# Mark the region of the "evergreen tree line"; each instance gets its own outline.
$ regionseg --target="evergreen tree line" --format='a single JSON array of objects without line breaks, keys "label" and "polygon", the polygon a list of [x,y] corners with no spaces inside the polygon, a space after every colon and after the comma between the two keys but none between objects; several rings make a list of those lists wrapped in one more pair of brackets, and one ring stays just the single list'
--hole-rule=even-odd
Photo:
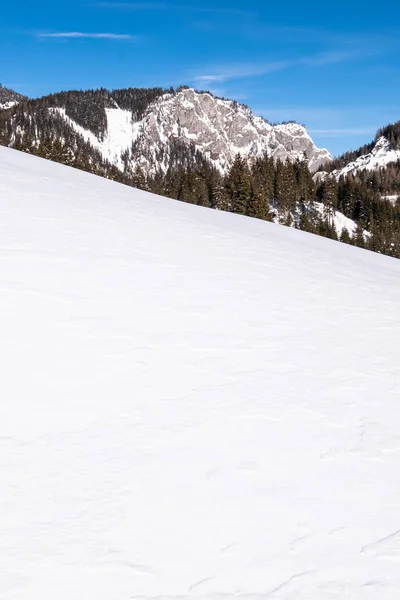
[{"label": "evergreen tree line", "polygon": [[70,166],[101,176],[116,178],[120,171],[113,165],[104,160],[99,152],[86,142],[79,135],[74,134],[70,131],[66,142],[60,138],[52,136],[43,137],[39,142],[35,142],[29,133],[15,135],[13,144],[7,143],[7,139],[2,130],[0,128],[0,145],[9,146],[17,150],[32,154],[40,157]]},{"label": "evergreen tree line", "polygon": [[390,124],[378,130],[376,137],[376,141],[380,137],[385,137],[389,142],[392,150],[396,150],[400,149],[400,121],[393,124]]},{"label": "evergreen tree line", "polygon": [[[65,114],[86,130],[90,131],[101,140],[107,130],[107,121],[106,108],[118,108],[132,111],[134,119],[141,119],[150,104],[165,93],[175,93],[175,89],[152,88],[148,89],[136,88],[109,91],[103,88],[93,90],[60,92],[37,99],[25,99],[5,114],[0,115],[2,121],[9,125],[13,123],[11,129],[15,130],[15,124],[25,128],[35,127],[39,137],[47,137],[46,129],[50,131],[48,125],[52,115],[50,108],[61,108],[65,110]],[[64,123],[64,129],[68,129],[68,125]]]},{"label": "evergreen tree line", "polygon": [[[355,245],[367,248],[385,254],[400,258],[400,199],[393,202],[382,198],[382,192],[378,183],[383,173],[362,171],[354,175],[343,176],[337,181],[329,176],[317,186],[317,200],[323,203],[326,213],[332,213],[337,210],[357,223],[357,230],[353,240]],[[362,235],[363,231],[369,232],[366,236]]]},{"label": "evergreen tree line", "polygon": [[21,102],[28,99],[24,96],[5,87],[0,83],[0,104],[5,104],[9,102]]}]

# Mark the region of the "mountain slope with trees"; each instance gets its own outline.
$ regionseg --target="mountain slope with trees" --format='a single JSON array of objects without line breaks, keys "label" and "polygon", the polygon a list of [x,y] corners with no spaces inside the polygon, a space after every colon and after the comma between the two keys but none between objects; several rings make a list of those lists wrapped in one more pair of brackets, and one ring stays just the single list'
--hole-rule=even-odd
[{"label": "mountain slope with trees", "polygon": [[304,127],[295,123],[272,125],[262,118],[254,115],[248,107],[237,102],[216,97],[208,92],[199,92],[183,86],[179,88],[130,89],[109,91],[105,89],[63,92],[20,104],[1,116],[3,130],[7,137],[6,142],[11,148],[25,143],[25,137],[36,146],[45,138],[51,136],[51,129],[56,116],[58,124],[53,139],[65,139],[71,136],[71,132],[77,134],[99,152],[104,160],[121,169],[126,165],[132,168],[139,166],[149,175],[159,169],[167,171],[177,142],[188,149],[192,146],[224,174],[231,167],[237,153],[250,160],[267,153],[277,160],[295,160],[306,156],[311,169],[316,170],[319,165],[332,158],[326,150],[317,148]]},{"label": "mountain slope with trees", "polygon": [[28,98],[12,90],[5,87],[0,83],[0,110],[10,108],[21,102],[28,100]]},{"label": "mountain slope with trees", "polygon": [[[196,142],[178,134],[185,124],[181,121],[170,127],[177,135],[157,139],[156,151],[141,134],[116,163],[111,152],[105,159],[104,148],[110,140],[108,128],[110,110],[119,115],[126,114],[120,125],[135,127],[135,123],[147,115],[158,133],[162,133],[162,114],[169,124],[171,105],[183,104],[185,119],[198,120],[197,108],[187,104],[194,92],[188,88],[172,89],[132,89],[109,92],[104,89],[86,92],[63,92],[35,100],[25,100],[7,110],[0,110],[0,143],[7,146],[121,182],[134,187],[194,204],[277,222],[400,258],[400,206],[398,202],[385,199],[386,195],[400,192],[400,170],[397,164],[390,164],[376,170],[360,170],[336,177],[337,170],[320,172],[313,178],[310,168],[312,157],[294,147],[299,126],[291,123],[274,127],[287,147],[279,145],[260,154],[258,148],[250,156],[237,151],[227,168],[221,171],[221,163],[200,149],[197,142],[206,134],[200,130]],[[212,106],[220,102],[219,109],[234,120],[227,128],[231,130],[237,116],[245,129],[242,119],[250,110],[231,101],[214,98]],[[378,140],[385,134],[391,151],[399,142],[399,128],[397,124],[380,129]],[[227,134],[221,121],[216,144]],[[194,96],[204,96],[210,115],[210,95],[206,93]],[[154,105],[159,107],[160,123],[154,116]],[[374,150],[376,143],[357,151]],[[334,166],[350,158],[345,154]],[[103,145],[90,142],[102,140]]]}]

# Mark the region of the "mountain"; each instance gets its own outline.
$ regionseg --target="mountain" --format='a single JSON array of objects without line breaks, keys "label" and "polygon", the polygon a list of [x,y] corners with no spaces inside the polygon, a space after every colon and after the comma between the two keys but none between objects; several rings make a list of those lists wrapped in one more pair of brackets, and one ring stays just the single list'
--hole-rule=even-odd
[{"label": "mountain", "polygon": [[2,86],[0,83],[0,110],[6,110],[15,106],[19,103],[27,100],[27,97],[22,95],[7,88]]},{"label": "mountain", "polygon": [[378,130],[374,141],[361,147],[361,148],[355,151],[348,152],[341,156],[320,167],[319,173],[329,173],[337,179],[350,174],[355,175],[362,171],[374,171],[385,170],[389,167],[394,167],[400,170],[400,121],[394,124],[386,126]]},{"label": "mountain", "polygon": [[262,221],[172,201],[9,149],[0,148],[0,234],[1,238],[0,301],[1,359],[0,451],[1,493],[0,595],[8,600],[57,599],[129,600],[133,598],[279,600],[392,600],[400,596],[399,561],[400,548],[398,467],[400,447],[399,288],[400,261]]},{"label": "mountain", "polygon": [[362,170],[374,171],[375,170],[384,169],[389,165],[395,164],[400,161],[400,149],[393,149],[388,139],[382,136],[377,139],[372,148],[371,151],[366,154],[362,154],[353,161],[349,162],[341,168],[329,171],[331,175],[337,179],[350,174],[356,175],[355,174]]},{"label": "mountain", "polygon": [[127,165],[134,169],[137,165],[146,173],[153,173],[159,170],[165,173],[171,165],[175,163],[178,155],[196,152],[205,158],[222,173],[227,172],[238,153],[249,160],[266,154],[276,159],[295,161],[306,157],[311,170],[316,170],[319,166],[332,158],[328,151],[317,148],[303,126],[295,123],[272,125],[260,117],[255,116],[249,108],[234,101],[218,98],[207,92],[198,92],[193,89],[182,87],[177,90],[160,88],[115,90],[111,92],[104,89],[84,92],[64,92],[19,105],[3,122],[3,128],[8,131],[8,145],[14,146],[23,143],[25,135],[35,143],[47,137],[68,139],[73,148],[84,141],[101,156],[104,161],[123,170]]}]

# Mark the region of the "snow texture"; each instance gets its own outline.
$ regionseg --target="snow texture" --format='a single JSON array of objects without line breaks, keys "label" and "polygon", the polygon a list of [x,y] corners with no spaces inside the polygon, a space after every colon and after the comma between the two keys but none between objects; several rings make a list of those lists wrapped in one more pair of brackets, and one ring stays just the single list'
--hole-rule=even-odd
[{"label": "snow texture", "polygon": [[397,356],[400,340],[400,261],[281,226],[167,200],[8,149],[0,149],[0,359],[2,364],[0,418],[1,527],[0,546],[0,600],[183,600],[395,600],[400,597],[400,364]]}]

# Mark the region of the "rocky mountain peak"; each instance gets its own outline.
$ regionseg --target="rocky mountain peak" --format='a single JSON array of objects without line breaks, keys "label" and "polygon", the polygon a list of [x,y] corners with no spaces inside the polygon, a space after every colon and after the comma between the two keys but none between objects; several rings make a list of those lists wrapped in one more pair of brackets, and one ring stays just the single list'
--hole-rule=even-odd
[{"label": "rocky mountain peak", "polygon": [[317,148],[308,134],[304,126],[294,123],[271,125],[261,117],[254,115],[248,107],[231,100],[220,99],[206,92],[198,92],[191,88],[181,90],[175,94],[165,94],[154,102],[149,108],[144,120],[143,127],[151,144],[174,138],[179,138],[195,145],[197,149],[213,162],[219,170],[224,171],[230,166],[238,153],[247,158],[253,158],[267,153],[276,159],[287,160],[294,160],[306,157],[312,170],[317,169],[319,165],[331,159],[329,152]]}]

